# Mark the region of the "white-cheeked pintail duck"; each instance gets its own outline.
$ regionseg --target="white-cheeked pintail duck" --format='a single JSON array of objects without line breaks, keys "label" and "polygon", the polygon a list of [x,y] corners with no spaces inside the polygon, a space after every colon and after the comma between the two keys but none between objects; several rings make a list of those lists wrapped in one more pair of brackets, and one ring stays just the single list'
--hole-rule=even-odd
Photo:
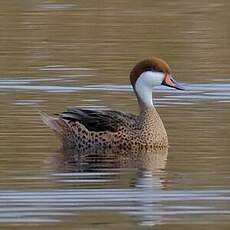
[{"label": "white-cheeked pintail duck", "polygon": [[86,151],[96,149],[116,148],[129,149],[138,149],[158,147],[168,147],[168,141],[167,134],[161,119],[153,104],[152,97],[152,91],[153,87],[163,85],[181,90],[184,89],[174,79],[169,66],[166,62],[159,58],[153,57],[141,61],[134,66],[130,73],[130,81],[138,101],[140,112],[138,115],[134,114],[111,110],[99,111],[82,109],[75,107],[68,109],[57,117],[52,117],[43,112],[41,115],[43,122],[54,131],[61,140],[63,146],[69,147],[81,151]]}]

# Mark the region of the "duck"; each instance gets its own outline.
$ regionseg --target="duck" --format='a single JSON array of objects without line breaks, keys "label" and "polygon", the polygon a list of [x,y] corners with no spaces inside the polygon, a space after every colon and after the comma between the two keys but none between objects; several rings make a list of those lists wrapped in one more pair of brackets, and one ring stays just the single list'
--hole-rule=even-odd
[{"label": "duck", "polygon": [[167,148],[169,144],[166,130],[162,121],[154,105],[152,94],[154,87],[163,85],[169,87],[179,90],[184,90],[184,87],[177,83],[169,66],[163,59],[156,57],[151,57],[140,61],[132,68],[129,77],[132,88],[136,96],[139,108],[139,114],[112,110],[92,110],[75,107],[71,107],[54,117],[42,112],[41,117],[42,121],[50,128],[51,128],[60,140],[62,147],[74,149],[77,151],[85,152],[95,150],[117,148],[124,150],[154,148]]}]

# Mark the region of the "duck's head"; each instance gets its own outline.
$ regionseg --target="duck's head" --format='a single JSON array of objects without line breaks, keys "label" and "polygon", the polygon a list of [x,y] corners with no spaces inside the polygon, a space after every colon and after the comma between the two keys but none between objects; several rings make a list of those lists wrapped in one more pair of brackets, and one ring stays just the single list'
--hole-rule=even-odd
[{"label": "duck's head", "polygon": [[184,88],[176,82],[169,66],[165,61],[159,58],[154,57],[152,58],[148,58],[142,61],[141,61],[135,65],[130,74],[130,81],[137,96],[140,105],[143,106],[152,106],[152,91],[153,87],[162,85],[166,86],[180,90],[183,90]]}]

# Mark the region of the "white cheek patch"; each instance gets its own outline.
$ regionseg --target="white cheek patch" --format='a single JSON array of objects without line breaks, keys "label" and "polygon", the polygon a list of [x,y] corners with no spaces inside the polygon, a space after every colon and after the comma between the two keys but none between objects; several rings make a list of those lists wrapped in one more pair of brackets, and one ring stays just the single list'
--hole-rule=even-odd
[{"label": "white cheek patch", "polygon": [[140,75],[135,84],[135,89],[139,97],[146,106],[153,106],[152,97],[152,89],[154,86],[158,86],[161,85],[164,78],[164,74],[159,72],[145,71],[147,72],[144,72]]},{"label": "white cheek patch", "polygon": [[151,86],[152,87],[159,86],[161,85],[164,78],[164,74],[160,72],[159,72],[145,71],[147,72],[143,72],[140,76],[137,81],[141,81],[147,85]]}]

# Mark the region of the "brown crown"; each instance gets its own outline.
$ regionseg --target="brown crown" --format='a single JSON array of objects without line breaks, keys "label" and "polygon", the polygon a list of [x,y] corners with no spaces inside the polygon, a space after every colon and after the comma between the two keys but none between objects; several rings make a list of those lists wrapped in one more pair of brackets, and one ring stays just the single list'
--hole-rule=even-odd
[{"label": "brown crown", "polygon": [[169,65],[163,60],[159,58],[154,57],[152,58],[148,58],[143,60],[136,64],[130,73],[130,81],[133,86],[134,86],[138,78],[143,72],[148,71],[152,71],[161,72],[165,74],[166,75],[170,73],[171,71]]}]

